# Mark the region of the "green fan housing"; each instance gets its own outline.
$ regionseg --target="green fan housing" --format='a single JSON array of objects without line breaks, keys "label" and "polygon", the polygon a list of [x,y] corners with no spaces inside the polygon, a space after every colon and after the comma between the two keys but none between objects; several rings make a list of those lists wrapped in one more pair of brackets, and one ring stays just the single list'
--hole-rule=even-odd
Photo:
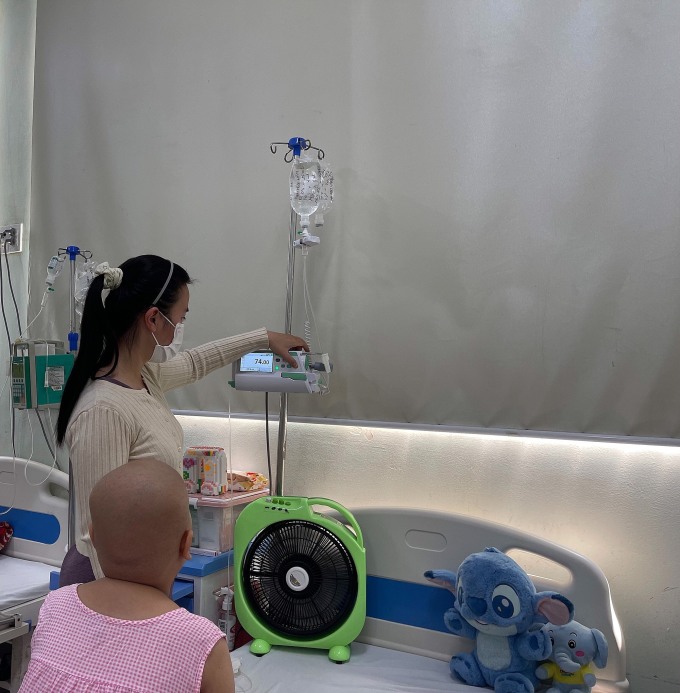
[{"label": "green fan housing", "polygon": [[[247,505],[237,519],[234,532],[235,606],[240,623],[254,639],[250,649],[254,654],[264,655],[275,645],[327,649],[331,660],[340,663],[350,658],[349,645],[362,631],[366,615],[366,561],[362,533],[356,521],[346,508],[328,499],[281,496],[260,498]],[[322,506],[335,511],[342,517],[342,522],[314,510],[313,506]]]}]

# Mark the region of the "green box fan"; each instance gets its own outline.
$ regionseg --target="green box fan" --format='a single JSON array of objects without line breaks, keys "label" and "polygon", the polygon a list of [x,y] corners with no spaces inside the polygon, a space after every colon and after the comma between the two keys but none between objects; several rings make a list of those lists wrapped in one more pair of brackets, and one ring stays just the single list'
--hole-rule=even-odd
[{"label": "green box fan", "polygon": [[[360,633],[364,625],[366,613],[366,564],[362,533],[356,521],[346,508],[333,501],[321,498],[277,496],[260,498],[245,506],[236,521],[234,533],[235,607],[240,623],[254,638],[249,651],[257,655],[264,655],[275,645],[328,649],[330,659],[338,663],[347,662],[350,657],[349,645]],[[325,506],[338,512],[347,525],[313,510],[312,506]]]}]

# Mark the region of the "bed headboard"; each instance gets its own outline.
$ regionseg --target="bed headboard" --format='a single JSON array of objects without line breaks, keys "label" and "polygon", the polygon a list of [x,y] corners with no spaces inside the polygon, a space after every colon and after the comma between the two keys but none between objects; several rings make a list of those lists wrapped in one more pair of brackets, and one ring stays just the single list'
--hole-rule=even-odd
[{"label": "bed headboard", "polygon": [[53,487],[59,487],[68,493],[68,475],[55,468],[51,473],[47,482],[37,486],[31,485],[44,479],[49,469],[47,465],[24,459],[0,456],[0,513],[9,507],[13,508],[9,512],[0,516],[0,521],[6,520],[14,527],[14,535],[5,550],[5,554],[19,558],[38,561],[56,566],[60,566],[68,546],[68,499],[55,495]]},{"label": "bed headboard", "polygon": [[367,555],[367,620],[359,641],[432,657],[448,661],[454,653],[471,649],[472,642],[447,632],[443,619],[444,612],[453,605],[453,596],[446,590],[430,583],[423,577],[424,571],[441,568],[455,571],[466,556],[492,546],[510,554],[531,576],[538,590],[556,590],[574,602],[576,620],[603,632],[609,644],[609,660],[606,668],[596,670],[597,684],[594,690],[610,693],[629,690],[625,667],[625,651],[623,637],[612,605],[608,583],[602,572],[591,560],[566,548],[505,526],[466,516],[425,510],[398,508],[358,508],[351,511],[362,530]]}]

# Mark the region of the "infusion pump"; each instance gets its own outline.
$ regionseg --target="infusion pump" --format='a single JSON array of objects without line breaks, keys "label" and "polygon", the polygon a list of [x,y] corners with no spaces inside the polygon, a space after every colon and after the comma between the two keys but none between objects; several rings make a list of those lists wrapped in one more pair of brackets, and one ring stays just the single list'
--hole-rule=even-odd
[{"label": "infusion pump", "polygon": [[26,340],[15,342],[12,346],[11,368],[12,388],[12,406],[18,409],[35,409],[59,407],[64,385],[71,372],[74,361],[74,354],[65,352],[64,342],[52,340]]},{"label": "infusion pump", "polygon": [[325,393],[328,388],[328,375],[332,369],[327,354],[311,354],[304,351],[290,351],[298,365],[294,367],[285,362],[281,357],[270,351],[249,352],[233,363],[233,379],[229,384],[237,390],[250,391],[301,393]]}]

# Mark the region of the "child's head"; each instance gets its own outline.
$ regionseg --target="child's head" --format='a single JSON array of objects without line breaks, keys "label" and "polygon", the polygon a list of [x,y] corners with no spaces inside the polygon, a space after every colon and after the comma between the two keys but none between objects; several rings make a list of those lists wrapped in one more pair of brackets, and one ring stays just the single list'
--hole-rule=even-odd
[{"label": "child's head", "polygon": [[156,586],[163,584],[174,577],[185,560],[189,558],[192,535],[187,495],[181,475],[170,466],[157,460],[148,459],[131,461],[106,474],[93,488],[89,501],[92,521],[90,532],[105,577]]}]

